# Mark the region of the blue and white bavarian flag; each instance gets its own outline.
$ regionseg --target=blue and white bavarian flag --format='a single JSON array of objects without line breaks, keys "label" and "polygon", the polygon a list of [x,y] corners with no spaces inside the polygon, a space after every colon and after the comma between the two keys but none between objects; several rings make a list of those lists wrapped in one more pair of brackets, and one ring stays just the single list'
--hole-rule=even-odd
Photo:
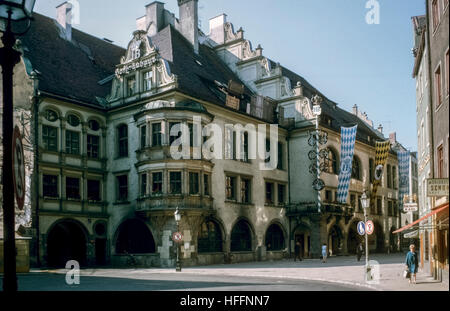
[{"label": "blue and white bavarian flag", "polygon": [[403,206],[403,202],[404,196],[409,194],[409,182],[410,156],[410,152],[408,151],[399,151],[397,155],[398,156],[399,168],[399,196],[400,206]]},{"label": "blue and white bavarian flag", "polygon": [[341,141],[340,168],[339,181],[337,195],[337,199],[338,203],[346,204],[347,200],[349,188],[352,172],[352,168],[353,160],[357,129],[357,125],[349,128],[341,127]]}]

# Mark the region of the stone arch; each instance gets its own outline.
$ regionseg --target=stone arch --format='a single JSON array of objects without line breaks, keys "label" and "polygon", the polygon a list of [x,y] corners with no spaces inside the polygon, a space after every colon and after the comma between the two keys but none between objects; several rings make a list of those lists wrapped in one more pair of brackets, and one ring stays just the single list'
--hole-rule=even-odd
[{"label": "stone arch", "polygon": [[66,112],[64,118],[67,120],[70,115],[73,115],[79,118],[80,122],[79,126],[83,126],[82,125],[85,121],[84,116],[79,112],[75,110],[69,110],[67,111]]},{"label": "stone arch", "polygon": [[150,227],[144,222],[139,219],[135,218],[130,218],[123,221],[117,228],[114,237],[114,250],[116,254],[141,254],[156,253],[156,242],[154,236]]},{"label": "stone arch", "polygon": [[[58,117],[58,119],[61,119],[63,117],[63,113],[62,110],[55,105],[51,104],[48,104],[44,106],[43,105],[42,109],[39,114],[41,115],[45,113],[48,110],[52,110],[57,113]],[[54,122],[56,122],[55,120]]]},{"label": "stone arch", "polygon": [[364,237],[358,234],[357,228],[357,224],[362,220],[356,217],[350,221],[346,231],[347,233],[347,253],[350,254],[356,254],[356,250],[359,243],[364,243]]},{"label": "stone arch", "polygon": [[254,251],[256,246],[255,240],[256,238],[256,234],[253,226],[247,218],[243,217],[238,217],[231,228],[230,237],[230,252],[245,251]]},{"label": "stone arch", "polygon": [[198,230],[197,239],[197,253],[224,252],[225,248],[225,240],[226,234],[223,225],[221,221],[213,217],[208,217],[201,223]]},{"label": "stone arch", "polygon": [[389,246],[390,252],[397,252],[399,247],[399,239],[398,235],[392,233],[397,230],[396,226],[395,225],[391,227],[389,233]]},{"label": "stone arch", "polygon": [[291,239],[293,243],[292,245],[291,243],[291,252],[294,252],[295,248],[295,244],[299,241],[301,245],[300,250],[300,255],[305,258],[307,258],[311,257],[311,226],[307,223],[303,221],[299,222],[298,222],[294,228],[291,233]]},{"label": "stone arch", "polygon": [[269,223],[265,231],[263,241],[268,251],[280,251],[285,249],[287,245],[286,243],[287,237],[286,231],[284,227],[279,220],[274,220],[270,223]]},{"label": "stone arch", "polygon": [[77,220],[68,218],[64,218],[56,221],[51,225],[47,232],[46,239],[46,254],[47,264],[52,267],[56,267],[60,268],[65,266],[68,261],[73,260],[78,261],[81,266],[87,265],[88,261],[88,254],[89,232],[83,224]]},{"label": "stone arch", "polygon": [[329,254],[332,255],[341,255],[344,251],[345,236],[341,226],[336,222],[332,225],[331,225],[328,231],[328,240],[327,245]]},{"label": "stone arch", "polygon": [[372,235],[369,235],[369,251],[377,253],[381,253],[385,251],[385,236],[384,232],[383,227],[377,220],[373,220],[374,226],[374,231]]}]

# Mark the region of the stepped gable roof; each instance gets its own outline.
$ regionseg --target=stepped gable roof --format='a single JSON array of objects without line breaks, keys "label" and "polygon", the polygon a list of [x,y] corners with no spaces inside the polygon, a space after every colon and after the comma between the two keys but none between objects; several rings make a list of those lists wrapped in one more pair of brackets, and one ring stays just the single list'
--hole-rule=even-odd
[{"label": "stepped gable roof", "polygon": [[[372,144],[378,140],[385,140],[384,136],[358,117],[352,113],[338,107],[338,104],[330,100],[313,86],[305,79],[297,74],[281,66],[283,76],[285,76],[291,81],[291,85],[295,86],[298,81],[302,83],[304,96],[310,98],[317,94],[323,98],[322,111],[322,116],[325,116],[331,120],[331,125],[323,124],[325,126],[340,133],[341,126],[351,126],[358,125],[357,138],[358,140],[367,144]],[[369,142],[368,138],[370,135],[371,141]]]},{"label": "stepped gable roof", "polygon": [[[152,43],[157,47],[162,58],[169,62],[171,72],[178,76],[178,89],[184,93],[190,96],[219,105],[225,105],[226,101],[226,94],[221,91],[220,85],[227,87],[230,80],[244,85],[237,75],[230,70],[227,66],[211,48],[203,44],[199,44],[199,54],[195,53],[191,45],[171,24],[166,27],[151,38]],[[254,94],[245,86],[244,93],[248,100]]]},{"label": "stepped gable roof", "polygon": [[28,75],[34,69],[41,73],[39,85],[39,89],[45,92],[86,103],[97,107],[104,108],[96,97],[105,98],[111,90],[111,83],[107,82],[102,85],[98,82],[114,75],[116,65],[120,63],[120,59],[125,53],[125,49],[93,36],[72,28],[72,42],[68,41],[60,36],[61,29],[55,20],[34,12],[30,30],[24,36],[20,37],[24,52],[25,62],[32,67],[27,66]]}]

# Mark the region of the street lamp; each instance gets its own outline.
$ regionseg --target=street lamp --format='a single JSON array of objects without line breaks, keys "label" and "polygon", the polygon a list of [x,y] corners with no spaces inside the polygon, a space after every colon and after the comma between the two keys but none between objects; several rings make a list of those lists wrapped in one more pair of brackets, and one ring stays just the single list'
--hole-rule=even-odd
[{"label": "street lamp", "polygon": [[3,46],[0,50],[0,64],[2,68],[3,88],[3,115],[2,119],[3,127],[2,133],[3,139],[3,166],[2,164],[3,195],[2,199],[4,223],[4,273],[3,290],[6,292],[17,292],[16,263],[15,230],[15,211],[14,194],[14,185],[10,182],[12,179],[12,151],[13,129],[13,72],[15,65],[19,63],[21,54],[13,48],[16,40],[16,36],[24,33],[18,33],[13,31],[13,25],[24,23],[28,23],[27,31],[31,21],[32,12],[35,4],[35,0],[0,0],[0,30],[3,34],[2,39]]},{"label": "street lamp", "polygon": [[[181,272],[181,267],[180,254],[179,256],[180,250],[180,241],[175,241],[175,243],[177,243],[176,249],[177,251],[176,268],[176,272]],[[179,223],[181,220],[181,213],[179,212],[179,208],[177,207],[175,212],[174,215],[177,226],[177,233],[179,233]]]},{"label": "street lamp", "polygon": [[[370,206],[370,198],[367,197],[366,191],[365,190],[361,198],[361,201],[364,212],[365,224],[365,226],[367,226],[367,210]],[[367,229],[366,227],[365,229],[365,248],[366,266],[366,270],[365,277],[367,277],[367,273],[371,272],[370,271],[370,268],[368,260],[369,256],[368,238]]]},{"label": "street lamp", "polygon": [[[317,181],[321,180],[320,179],[320,164],[319,143],[320,138],[319,127],[319,119],[322,113],[321,102],[322,102],[322,98],[317,95],[312,98],[313,105],[313,109],[312,110],[315,117],[316,140],[316,151]],[[321,213],[321,197],[320,190],[317,190],[318,196],[318,213]]]}]

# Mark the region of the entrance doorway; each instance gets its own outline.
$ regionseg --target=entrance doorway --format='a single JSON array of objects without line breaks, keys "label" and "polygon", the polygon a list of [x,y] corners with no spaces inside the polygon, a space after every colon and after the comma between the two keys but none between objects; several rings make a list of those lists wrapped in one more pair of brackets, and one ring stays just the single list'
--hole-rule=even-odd
[{"label": "entrance doorway", "polygon": [[330,230],[328,238],[328,248],[329,254],[330,256],[335,255],[339,255],[342,253],[343,241],[343,235],[341,230],[338,225],[334,225]]},{"label": "entrance doorway", "polygon": [[64,221],[55,225],[48,234],[47,241],[47,259],[49,267],[54,267],[61,268],[65,267],[66,263],[71,260],[75,260],[79,262],[80,266],[86,265],[86,247],[87,241],[81,225],[71,221]]},{"label": "entrance doorway", "polygon": [[97,238],[95,241],[95,245],[96,263],[98,265],[105,265],[106,263],[106,250],[107,240],[104,238]]}]

